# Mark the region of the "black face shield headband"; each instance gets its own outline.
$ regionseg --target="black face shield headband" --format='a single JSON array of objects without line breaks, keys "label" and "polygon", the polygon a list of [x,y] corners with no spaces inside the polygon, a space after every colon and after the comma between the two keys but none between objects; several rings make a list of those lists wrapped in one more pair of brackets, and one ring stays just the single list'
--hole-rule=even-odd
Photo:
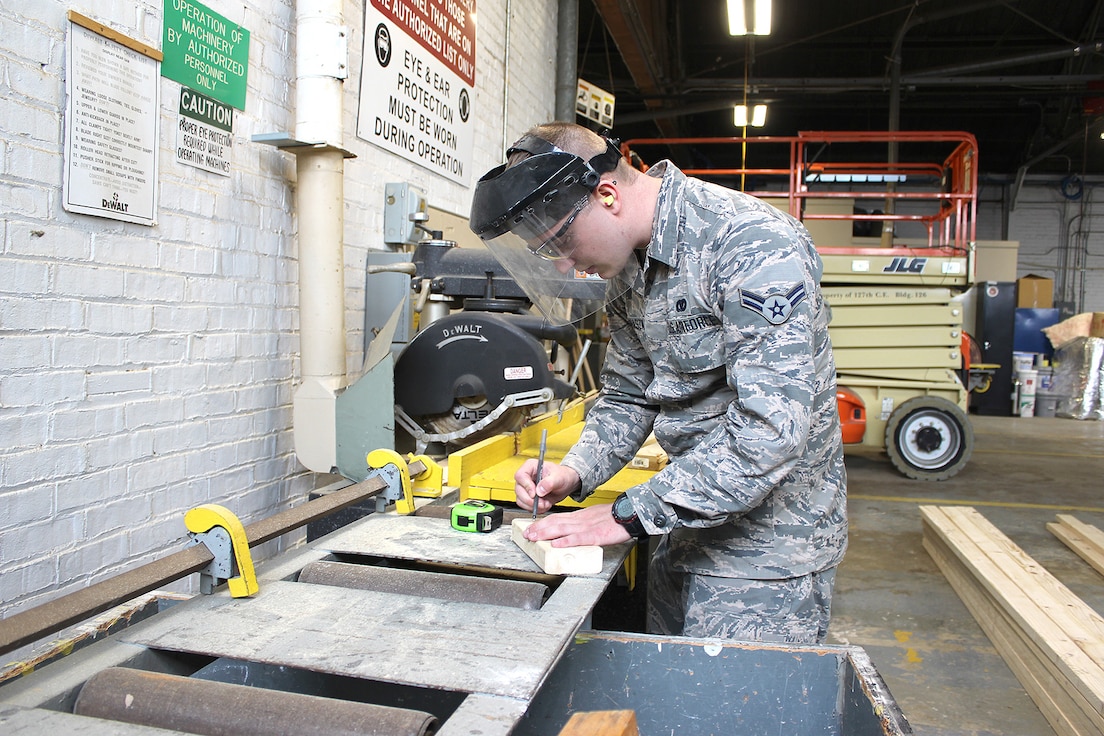
[{"label": "black face shield headband", "polygon": [[470,220],[470,228],[485,241],[512,231],[527,241],[539,239],[556,228],[572,209],[598,185],[602,174],[614,169],[621,157],[617,141],[607,139],[607,150],[585,162],[581,157],[566,152],[543,139],[532,135],[526,135],[507,151],[507,159],[519,152],[529,153],[527,157],[511,166],[507,163],[492,169],[479,180],[473,198]]}]

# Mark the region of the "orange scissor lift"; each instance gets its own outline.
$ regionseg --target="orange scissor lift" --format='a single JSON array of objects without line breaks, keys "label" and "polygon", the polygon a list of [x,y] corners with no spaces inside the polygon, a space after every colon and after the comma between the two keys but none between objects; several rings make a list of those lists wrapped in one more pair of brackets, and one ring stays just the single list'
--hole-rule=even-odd
[{"label": "orange scissor lift", "polygon": [[[831,331],[838,373],[838,398],[845,442],[850,447],[884,448],[897,470],[912,479],[943,480],[957,473],[969,461],[975,439],[966,411],[972,372],[982,375],[993,367],[971,367],[961,297],[973,282],[977,203],[977,142],[971,134],[951,131],[911,131],[907,132],[803,132],[793,136],[630,139],[622,143],[622,153],[642,169],[644,158],[661,146],[685,173],[740,189],[792,214],[807,226],[824,262],[823,292],[832,309]],[[736,167],[682,165],[678,158],[692,146],[695,155],[742,162]]]}]

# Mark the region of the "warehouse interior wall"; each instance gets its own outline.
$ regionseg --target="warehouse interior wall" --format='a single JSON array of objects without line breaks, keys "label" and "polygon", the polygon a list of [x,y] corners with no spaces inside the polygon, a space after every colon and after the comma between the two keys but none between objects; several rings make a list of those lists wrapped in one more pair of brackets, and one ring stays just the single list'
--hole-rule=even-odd
[{"label": "warehouse interior wall", "polygon": [[[66,13],[72,9],[155,49],[160,46],[164,4],[147,0],[6,0],[0,8],[0,340],[0,616],[9,615],[184,547],[184,512],[202,503],[224,504],[247,523],[300,503],[321,480],[297,463],[291,441],[292,395],[299,377],[295,162],[290,154],[252,141],[253,135],[293,130],[295,119],[295,6],[293,0],[209,0],[204,4],[251,31],[247,102],[234,121],[232,175],[224,178],[174,161],[177,82],[161,78],[159,194],[156,225],[150,227],[66,212],[62,207]],[[365,2],[349,0],[343,7],[349,36],[348,78],[344,82],[344,147],[356,157],[345,161],[344,264],[347,368],[354,376],[362,363],[365,262],[369,250],[382,249],[384,185],[404,181],[425,192],[432,207],[453,230],[467,213],[474,178],[501,161],[503,149],[532,124],[554,118],[557,3],[479,0],[476,46],[475,133],[471,183],[461,185],[355,137]],[[1104,311],[1104,252],[1099,185],[1086,182],[1077,201],[1056,182],[1028,181],[1010,209],[1006,187],[983,188],[978,238],[1020,241],[1019,272],[1056,276],[1075,264],[1082,274],[1078,294],[1083,311]],[[299,540],[285,538],[253,552],[261,558]]]},{"label": "warehouse interior wall", "polygon": [[1017,277],[1033,274],[1055,279],[1055,305],[1068,313],[1104,311],[1104,192],[1100,182],[1087,182],[1078,189],[1071,189],[1060,180],[1037,183],[1024,189],[1008,218],[1009,239],[1021,241]]},{"label": "warehouse interior wall", "polygon": [[[153,227],[70,213],[62,208],[67,13],[70,9],[153,48],[161,48],[163,3],[146,0],[13,0],[0,8],[0,329],[0,617],[28,608],[182,548],[187,542],[183,514],[201,503],[222,503],[247,524],[304,501],[321,480],[297,463],[291,442],[292,396],[299,377],[295,161],[290,154],[252,141],[253,135],[293,130],[295,122],[295,6],[292,0],[205,1],[204,5],[250,31],[247,100],[233,122],[232,170],[228,178],[176,163],[173,153],[179,84],[161,77],[158,220]],[[479,0],[471,180],[501,161],[503,147],[531,125],[554,117],[555,4]],[[344,148],[356,156],[345,161],[344,267],[348,371],[355,376],[362,362],[365,264],[368,250],[383,249],[384,184],[405,181],[425,192],[432,207],[453,219],[466,217],[472,190],[355,137],[365,3],[344,3],[349,42],[348,78],[344,81]],[[253,550],[260,559],[301,540],[287,537]],[[196,580],[184,580],[178,590],[189,593]]]}]

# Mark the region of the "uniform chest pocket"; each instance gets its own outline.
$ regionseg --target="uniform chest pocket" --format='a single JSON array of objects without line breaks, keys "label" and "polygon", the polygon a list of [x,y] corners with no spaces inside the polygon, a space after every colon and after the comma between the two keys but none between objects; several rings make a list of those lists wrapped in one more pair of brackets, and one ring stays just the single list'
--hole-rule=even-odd
[{"label": "uniform chest pocket", "polygon": [[672,362],[677,369],[685,373],[701,373],[725,366],[724,334],[720,321],[710,313],[691,316],[684,316],[677,320],[669,322],[669,337],[668,344]]}]

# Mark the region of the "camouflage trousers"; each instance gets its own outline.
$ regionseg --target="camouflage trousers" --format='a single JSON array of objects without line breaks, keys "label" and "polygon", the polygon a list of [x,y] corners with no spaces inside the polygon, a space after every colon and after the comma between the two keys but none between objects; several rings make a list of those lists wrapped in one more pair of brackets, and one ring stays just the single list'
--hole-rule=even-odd
[{"label": "camouflage trousers", "polygon": [[719,638],[778,643],[807,644],[822,644],[826,641],[836,568],[787,579],[761,580],[719,577],[675,570],[669,566],[664,539],[649,563],[647,627],[649,633],[704,638]]}]

